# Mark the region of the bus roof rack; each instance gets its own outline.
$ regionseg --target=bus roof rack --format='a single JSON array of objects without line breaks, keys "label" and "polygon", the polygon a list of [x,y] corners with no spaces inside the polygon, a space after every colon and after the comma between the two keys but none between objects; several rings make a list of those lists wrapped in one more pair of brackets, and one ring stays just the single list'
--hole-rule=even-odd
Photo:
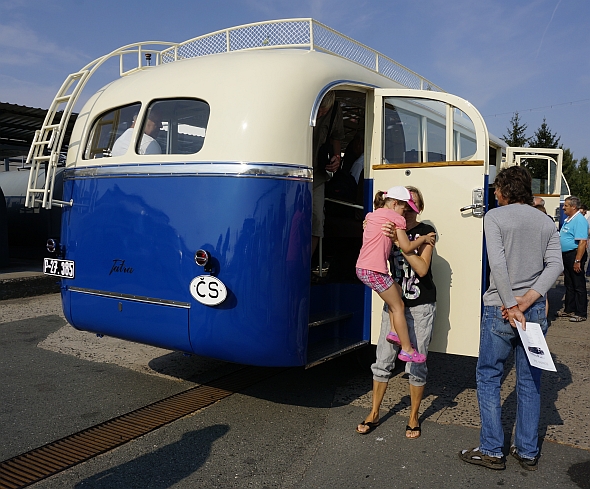
[{"label": "bus roof rack", "polygon": [[161,63],[167,63],[188,58],[245,50],[297,48],[321,51],[350,60],[399,83],[408,88],[438,91],[445,91],[433,83],[409,69],[378,52],[346,36],[311,18],[297,18],[259,22],[225,29],[191,39],[165,49],[161,53]]},{"label": "bus roof rack", "polygon": [[[236,51],[251,50],[296,48],[319,51],[344,58],[395,81],[408,88],[444,92],[441,88],[409,69],[378,52],[310,18],[297,18],[260,22],[224,29],[179,43],[155,41],[140,42],[121,47],[91,62],[79,71],[68,76],[53,100],[42,126],[35,134],[26,162],[31,167],[25,200],[25,207],[33,207],[39,202],[43,208],[51,209],[55,173],[67,125],[74,106],[88,80],[100,66],[113,57],[120,57],[120,76],[126,76],[137,71],[184,59]],[[137,54],[137,63],[125,71],[123,60]],[[38,182],[42,165],[47,168],[44,181],[39,188]],[[62,110],[64,114],[58,119],[55,114]],[[55,202],[59,205],[72,205],[71,203]],[[152,54],[155,59],[152,67]]]}]

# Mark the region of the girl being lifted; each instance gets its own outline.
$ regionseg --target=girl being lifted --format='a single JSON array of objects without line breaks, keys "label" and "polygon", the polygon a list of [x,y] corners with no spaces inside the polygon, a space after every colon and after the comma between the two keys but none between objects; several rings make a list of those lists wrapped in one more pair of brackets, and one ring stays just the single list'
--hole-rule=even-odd
[{"label": "girl being lifted", "polygon": [[403,185],[390,188],[387,192],[378,191],[374,200],[375,211],[366,215],[366,225],[363,235],[363,243],[356,266],[357,276],[365,284],[378,293],[388,306],[391,330],[387,337],[388,342],[402,345],[398,357],[401,361],[423,363],[427,360],[425,355],[418,353],[410,342],[400,287],[389,274],[387,262],[393,242],[383,234],[381,228],[386,222],[392,222],[395,226],[396,241],[401,250],[407,254],[412,252],[425,243],[433,245],[435,241],[435,233],[430,233],[410,242],[405,231],[406,223],[403,213],[408,204],[415,212],[419,212],[409,191]]}]

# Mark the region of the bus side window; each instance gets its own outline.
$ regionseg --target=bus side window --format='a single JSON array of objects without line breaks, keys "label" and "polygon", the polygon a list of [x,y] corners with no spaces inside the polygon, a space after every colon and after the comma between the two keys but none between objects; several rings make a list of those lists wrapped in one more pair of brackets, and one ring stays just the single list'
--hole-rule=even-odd
[{"label": "bus side window", "polygon": [[[453,125],[454,129],[453,134],[453,154],[452,159],[460,161],[464,161],[471,160],[476,152],[475,128],[471,119],[464,113],[455,107],[453,110]],[[495,156],[494,159],[490,159],[490,162],[495,160]]]},{"label": "bus side window", "polygon": [[450,125],[447,119],[447,111],[446,104],[438,101],[406,98],[385,99],[384,112],[384,130],[383,163],[390,164],[441,162],[460,160],[464,161],[472,158],[476,150],[475,129],[472,120],[458,109],[453,109],[453,143],[447,148],[447,131]]},{"label": "bus side window", "polygon": [[[404,124],[401,119],[401,115],[397,108],[386,102],[384,113],[385,122],[384,127],[384,163],[402,163],[408,161],[405,159],[406,147],[413,147],[417,148],[417,146],[406,140],[406,136],[411,140],[416,139],[414,136],[416,132],[415,128]],[[412,156],[412,158],[417,158],[417,156]],[[410,161],[419,161],[415,159]]]},{"label": "bus side window", "polygon": [[[142,125],[142,134],[146,134],[155,139],[160,146],[162,154],[194,154],[201,150],[205,139],[210,110],[209,105],[204,101],[193,99],[170,99],[154,101],[150,105]],[[147,145],[141,139],[137,141],[136,152],[142,155],[142,147]]]},{"label": "bus side window", "polygon": [[112,150],[116,140],[120,138],[127,130],[132,130],[135,119],[141,108],[141,103],[136,103],[116,108],[100,116],[93,124],[83,159],[94,159],[112,156]]},{"label": "bus side window", "polygon": [[557,165],[553,162],[543,159],[527,158],[520,163],[528,169],[531,174],[532,180],[532,188],[533,194],[553,194],[553,183],[555,180],[555,176],[557,169]]}]

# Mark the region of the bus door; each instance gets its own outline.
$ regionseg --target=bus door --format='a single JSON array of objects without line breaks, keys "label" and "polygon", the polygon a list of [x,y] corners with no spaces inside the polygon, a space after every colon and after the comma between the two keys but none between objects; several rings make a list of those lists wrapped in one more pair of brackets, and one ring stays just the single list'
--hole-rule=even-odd
[{"label": "bus door", "polygon": [[505,166],[520,165],[524,166],[530,171],[532,178],[532,188],[534,196],[542,198],[545,202],[545,208],[547,212],[556,222],[560,222],[562,204],[561,206],[562,199],[569,195],[569,187],[562,174],[563,149],[506,147],[506,155]]},{"label": "bus door", "polygon": [[[418,219],[433,226],[437,233],[437,242],[432,261],[432,271],[437,290],[437,314],[430,351],[474,356],[478,355],[482,292],[486,264],[483,231],[483,216],[487,208],[487,179],[489,172],[489,137],[483,118],[469,102],[451,94],[409,89],[375,89],[374,97],[370,153],[365,171],[370,177],[366,189],[370,193],[368,205],[376,191],[399,185],[417,187],[423,193],[425,209]],[[372,291],[371,308],[371,342],[377,343],[381,323],[383,302],[376,293]],[[412,282],[416,278],[409,277],[404,287],[411,292]]]}]

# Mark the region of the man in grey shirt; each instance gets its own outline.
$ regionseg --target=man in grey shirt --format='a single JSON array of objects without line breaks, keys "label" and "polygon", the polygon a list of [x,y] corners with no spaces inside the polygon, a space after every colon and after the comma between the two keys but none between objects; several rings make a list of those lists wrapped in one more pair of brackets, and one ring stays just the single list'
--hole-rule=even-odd
[{"label": "man in grey shirt", "polygon": [[477,382],[477,393],[481,422],[480,447],[461,451],[458,456],[465,462],[495,469],[504,469],[504,434],[501,419],[500,386],[504,371],[504,364],[512,350],[514,350],[517,381],[517,411],[515,437],[510,452],[525,470],[536,470],[538,457],[538,428],[540,412],[540,390],[541,370],[530,365],[514,321],[539,323],[545,335],[548,326],[545,307],[545,295],[563,270],[559,237],[553,222],[532,206],[531,176],[524,167],[514,166],[499,172],[495,180],[495,193],[499,206],[486,214],[484,224],[488,257],[491,271],[490,285],[483,297],[484,308],[481,321],[480,348],[476,374]]}]

